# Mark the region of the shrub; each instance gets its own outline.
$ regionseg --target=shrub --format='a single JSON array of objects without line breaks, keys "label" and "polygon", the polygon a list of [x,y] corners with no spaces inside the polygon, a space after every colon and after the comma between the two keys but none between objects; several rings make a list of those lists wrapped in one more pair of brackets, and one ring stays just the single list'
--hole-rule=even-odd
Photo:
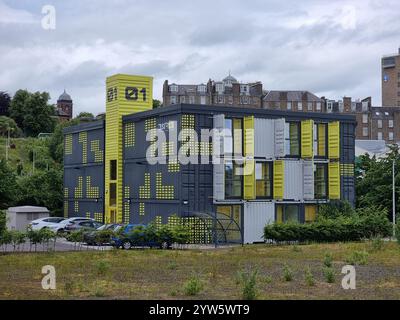
[{"label": "shrub", "polygon": [[111,230],[99,230],[101,231],[97,231],[95,235],[95,243],[98,245],[102,245],[110,242],[111,239],[114,234],[115,233]]},{"label": "shrub", "polygon": [[293,280],[293,272],[287,264],[285,264],[283,268],[283,279],[288,282]]},{"label": "shrub", "polygon": [[324,266],[328,267],[332,267],[332,263],[333,259],[331,253],[326,253],[324,257]]},{"label": "shrub", "polygon": [[335,281],[335,272],[333,268],[329,267],[324,267],[323,272],[325,278],[328,283],[334,283]]},{"label": "shrub", "polygon": [[383,239],[380,237],[378,236],[373,238],[371,243],[372,249],[372,251],[378,251],[382,250],[384,243]]},{"label": "shrub", "polygon": [[20,231],[14,230],[13,230],[9,232],[12,245],[13,245],[13,249],[15,252],[17,247],[18,247],[25,242],[26,234]]},{"label": "shrub", "polygon": [[355,211],[353,207],[351,206],[349,202],[345,201],[332,201],[328,203],[320,205],[318,209],[318,217],[321,218],[331,219],[335,219],[339,217],[349,217],[354,215]]},{"label": "shrub", "polygon": [[110,270],[110,266],[108,262],[104,261],[101,260],[96,263],[96,268],[98,276],[99,275],[104,275]]},{"label": "shrub", "polygon": [[305,280],[307,285],[309,286],[313,286],[315,285],[315,281],[312,273],[310,268],[308,267],[305,271]]},{"label": "shrub", "polygon": [[3,230],[3,231],[0,235],[0,245],[3,246],[3,250],[5,251],[7,250],[7,246],[12,243],[12,237],[11,232],[7,230]]},{"label": "shrub", "polygon": [[184,287],[184,291],[186,295],[193,296],[198,294],[203,288],[203,286],[198,276],[193,276],[185,283]]},{"label": "shrub", "polygon": [[396,220],[397,222],[395,230],[395,235],[398,243],[400,244],[400,218],[399,216]]},{"label": "shrub", "polygon": [[1,235],[6,229],[6,212],[4,210],[0,210],[0,237]]},{"label": "shrub", "polygon": [[256,284],[257,286],[257,278],[258,270],[256,269],[254,270],[248,270],[240,272],[239,275],[240,282],[242,286],[242,298],[245,300],[252,300],[256,299],[257,293]]},{"label": "shrub", "polygon": [[346,259],[346,262],[352,265],[356,265],[356,264],[360,265],[364,265],[367,264],[368,260],[368,253],[365,251],[354,251],[353,253],[349,255]]},{"label": "shrub", "polygon": [[264,226],[264,238],[279,241],[290,241],[309,242],[307,241],[322,242],[349,241],[358,241],[365,238],[369,238],[379,236],[387,236],[391,234],[391,225],[387,217],[386,210],[375,207],[357,210],[356,214],[338,216],[337,213],[335,218],[327,218],[323,216],[319,216],[317,220],[311,223],[303,224],[290,222],[286,223],[276,223]]}]

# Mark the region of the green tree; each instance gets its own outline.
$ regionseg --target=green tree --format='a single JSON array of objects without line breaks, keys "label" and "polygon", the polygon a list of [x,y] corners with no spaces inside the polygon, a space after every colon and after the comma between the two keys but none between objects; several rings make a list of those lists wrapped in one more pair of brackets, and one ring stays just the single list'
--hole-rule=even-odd
[{"label": "green tree", "polygon": [[76,118],[80,119],[84,118],[88,118],[93,119],[95,118],[93,114],[89,112],[80,112],[77,116]]},{"label": "green tree", "polygon": [[156,99],[153,99],[153,109],[159,108],[161,105],[161,101]]},{"label": "green tree", "polygon": [[36,136],[42,132],[53,132],[55,126],[54,111],[54,107],[48,104],[50,97],[47,92],[39,92],[31,93],[26,90],[18,90],[12,100],[10,106],[10,115],[27,136]]},{"label": "green tree", "polygon": [[15,174],[5,161],[0,159],[0,210],[8,207],[14,205],[18,198],[18,187]]},{"label": "green tree", "polygon": [[20,128],[17,125],[15,121],[11,118],[4,116],[0,116],[0,135],[5,136],[9,135],[8,134],[8,130],[10,130],[10,136],[13,137],[19,137],[21,134],[22,133]]},{"label": "green tree", "polygon": [[[360,156],[356,164],[356,208],[362,208],[369,207],[378,204],[386,209],[387,212],[392,213],[392,169],[393,159],[395,162],[395,170],[396,196],[400,190],[400,166],[399,147],[396,145],[392,145],[386,156],[380,159],[372,158],[367,155]],[[400,212],[398,206],[396,212]],[[391,214],[388,215],[391,219]]]},{"label": "green tree", "polygon": [[51,169],[48,171],[37,171],[34,175],[21,177],[18,181],[21,194],[19,202],[21,205],[28,203],[32,205],[43,206],[47,207],[53,214],[58,215],[62,214],[63,194],[63,172],[60,170]]},{"label": "green tree", "polygon": [[6,112],[3,114],[8,115],[8,112],[10,104],[11,99],[9,94],[7,92],[1,91],[0,92],[0,110],[4,110]]}]

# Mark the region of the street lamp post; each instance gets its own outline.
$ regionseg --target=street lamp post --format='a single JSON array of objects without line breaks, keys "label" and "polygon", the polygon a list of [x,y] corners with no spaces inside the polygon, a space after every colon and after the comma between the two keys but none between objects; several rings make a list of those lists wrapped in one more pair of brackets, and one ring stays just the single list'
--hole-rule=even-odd
[{"label": "street lamp post", "polygon": [[396,213],[395,188],[395,159],[393,159],[392,168],[392,198],[393,206],[392,204],[393,210],[392,214],[393,216],[393,237],[395,237],[396,229]]}]

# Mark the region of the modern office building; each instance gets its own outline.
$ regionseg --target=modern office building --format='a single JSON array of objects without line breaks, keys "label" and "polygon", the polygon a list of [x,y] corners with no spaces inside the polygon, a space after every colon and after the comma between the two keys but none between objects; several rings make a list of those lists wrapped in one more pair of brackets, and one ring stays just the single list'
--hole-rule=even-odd
[{"label": "modern office building", "polygon": [[[178,104],[151,110],[151,78],[117,75],[107,79],[107,96],[106,119],[65,128],[64,187],[64,204],[65,216],[88,216],[106,222],[141,223],[186,223],[192,228],[192,242],[242,242],[249,243],[262,241],[263,227],[268,223],[294,220],[302,223],[314,220],[320,204],[333,200],[347,200],[354,205],[354,149],[356,120],[352,115],[298,112],[210,105]],[[196,160],[186,164],[175,156],[179,152]],[[207,139],[195,139],[210,131]],[[161,158],[166,162],[152,164]],[[166,141],[160,140],[159,134],[166,137]]]},{"label": "modern office building", "polygon": [[400,106],[400,47],[398,53],[390,55],[383,56],[381,60],[381,68],[382,76],[381,80],[382,86],[382,106],[392,107],[395,106]]}]

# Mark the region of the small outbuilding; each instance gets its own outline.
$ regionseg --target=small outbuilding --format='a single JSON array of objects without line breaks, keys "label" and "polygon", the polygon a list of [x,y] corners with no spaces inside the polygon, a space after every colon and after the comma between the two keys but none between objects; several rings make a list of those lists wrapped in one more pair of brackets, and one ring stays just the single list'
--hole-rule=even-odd
[{"label": "small outbuilding", "polygon": [[6,212],[7,222],[7,230],[14,230],[25,231],[29,223],[34,220],[41,218],[49,217],[49,211],[46,207],[28,206],[20,206],[16,207],[12,207],[8,208]]}]

